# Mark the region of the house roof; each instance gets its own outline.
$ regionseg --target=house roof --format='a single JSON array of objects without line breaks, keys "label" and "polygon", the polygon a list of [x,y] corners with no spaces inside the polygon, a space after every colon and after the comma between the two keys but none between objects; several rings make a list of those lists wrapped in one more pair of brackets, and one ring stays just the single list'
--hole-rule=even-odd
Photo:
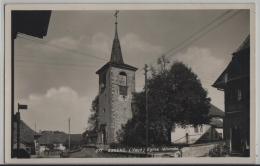
[{"label": "house roof", "polygon": [[[71,134],[70,137],[71,144],[79,144],[83,139],[82,134]],[[68,137],[67,138],[68,140]]]},{"label": "house roof", "polygon": [[210,122],[210,126],[211,125],[217,128],[223,128],[223,121],[222,121],[219,119],[215,118],[211,118]]},{"label": "house roof", "polygon": [[233,81],[243,78],[248,77],[249,75],[249,67],[250,43],[250,38],[249,35],[233,54],[232,60],[231,61],[222,73],[217,79],[212,86],[217,88],[220,89],[224,89],[227,83]]},{"label": "house roof", "polygon": [[208,116],[213,117],[217,117],[224,118],[225,114],[224,111],[223,111],[217,107],[212,104],[210,104],[210,109],[208,115]]},{"label": "house roof", "polygon": [[63,143],[63,144],[65,143],[67,138],[67,134],[63,132],[57,131],[43,131],[39,134],[41,134],[40,138],[38,139],[40,144],[48,144]]},{"label": "house roof", "polygon": [[100,68],[96,73],[97,74],[99,74],[105,70],[109,67],[111,67],[111,66],[120,68],[125,69],[136,71],[137,69],[137,68],[124,63],[122,54],[121,47],[118,35],[117,28],[117,21],[115,24],[115,34],[112,47],[111,56],[110,61]]},{"label": "house roof", "polygon": [[[21,143],[33,143],[34,139],[34,135],[37,134],[34,130],[29,127],[23,120],[20,120],[20,135]],[[16,141],[17,135],[17,126],[15,121],[14,124],[15,122],[14,127],[14,143],[16,143],[17,139]]]},{"label": "house roof", "polygon": [[115,24],[115,34],[112,47],[111,56],[110,62],[112,63],[119,64],[124,64],[123,57],[122,58],[122,53],[119,39],[117,29],[117,21]]},{"label": "house roof", "polygon": [[96,73],[96,74],[100,74],[101,73],[105,70],[107,70],[107,68],[111,67],[115,67],[125,69],[136,71],[137,69],[137,68],[127,64],[118,64],[110,62],[107,63],[99,69]]},{"label": "house roof", "polygon": [[[69,136],[68,134],[60,131],[44,131],[40,133],[42,134],[41,135],[39,139],[39,143],[42,144],[57,144],[59,143],[64,144],[68,142]],[[81,134],[70,134],[70,138],[71,144],[77,144],[81,142],[83,138]]]},{"label": "house roof", "polygon": [[12,20],[13,34],[15,38],[17,35],[17,33],[21,33],[29,35],[40,38],[42,38],[47,35],[47,32],[49,24],[51,13],[52,12],[48,10],[36,11],[21,11],[17,10],[12,12]]}]

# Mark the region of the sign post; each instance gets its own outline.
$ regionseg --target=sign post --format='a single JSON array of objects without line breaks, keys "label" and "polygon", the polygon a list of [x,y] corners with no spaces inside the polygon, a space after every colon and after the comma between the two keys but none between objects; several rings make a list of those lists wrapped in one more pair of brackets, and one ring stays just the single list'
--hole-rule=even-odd
[{"label": "sign post", "polygon": [[20,109],[28,109],[28,106],[27,105],[19,104],[18,102],[18,112],[16,114],[17,131],[17,150],[16,148],[17,152],[17,158],[21,157],[20,156],[19,152],[20,150]]}]

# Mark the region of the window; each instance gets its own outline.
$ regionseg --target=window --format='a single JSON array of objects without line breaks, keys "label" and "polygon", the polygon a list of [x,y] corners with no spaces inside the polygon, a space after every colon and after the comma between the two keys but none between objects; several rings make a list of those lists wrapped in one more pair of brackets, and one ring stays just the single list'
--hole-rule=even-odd
[{"label": "window", "polygon": [[127,86],[120,86],[119,84],[119,94],[123,96],[127,96]]},{"label": "window", "polygon": [[106,73],[105,72],[101,74],[100,77],[99,81],[100,87],[100,91],[101,93],[105,90],[106,86]]},{"label": "window", "polygon": [[227,72],[224,76],[224,82],[227,83],[228,79],[228,74]]},{"label": "window", "polygon": [[197,133],[198,133],[198,125],[194,126],[194,132]]},{"label": "window", "polygon": [[120,72],[118,76],[117,83],[119,85],[123,86],[127,86],[127,76],[125,72]]},{"label": "window", "polygon": [[242,93],[241,89],[238,89],[237,92],[237,100],[240,101],[242,100]]},{"label": "window", "polygon": [[203,130],[203,125],[201,125],[200,127],[200,131],[202,134]]},{"label": "window", "polygon": [[123,96],[127,96],[127,76],[125,72],[120,72],[118,76],[118,80],[117,81],[119,88],[119,94]]}]

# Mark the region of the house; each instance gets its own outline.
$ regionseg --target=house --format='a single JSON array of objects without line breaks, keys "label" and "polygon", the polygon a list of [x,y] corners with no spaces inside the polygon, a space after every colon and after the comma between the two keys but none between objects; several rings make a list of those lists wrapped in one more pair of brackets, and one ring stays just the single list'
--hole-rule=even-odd
[{"label": "house", "polygon": [[227,144],[230,148],[230,152],[235,153],[240,153],[245,156],[249,156],[250,134],[250,125],[249,127],[250,119],[250,65],[250,37],[248,36],[240,46],[233,54],[232,59],[228,65],[217,79],[212,86],[219,90],[224,91],[225,105],[224,131],[224,138]]},{"label": "house", "polygon": [[39,155],[57,155],[62,151],[66,149],[66,147],[65,146],[68,135],[66,133],[59,131],[41,131],[40,134],[41,135],[38,139],[39,145]]},{"label": "house", "polygon": [[89,145],[95,145],[97,142],[97,132],[92,130],[87,130],[82,134],[83,136],[83,138],[84,144]]},{"label": "house", "polygon": [[215,106],[211,104],[210,109],[208,115],[210,118],[210,123],[196,126],[190,125],[186,125],[182,126],[176,124],[173,128],[171,134],[171,142],[174,144],[189,144],[202,143],[209,142],[218,141],[222,140],[223,136],[223,124],[224,112]]},{"label": "house", "polygon": [[40,136],[41,135],[38,140],[40,147],[40,154],[47,153],[46,155],[49,155],[49,153],[57,154],[61,152],[62,151],[64,151],[69,148],[69,141],[70,143],[70,149],[76,149],[80,147],[83,141],[83,138],[81,134],[70,134],[70,135],[64,132],[58,131],[44,131],[40,132]]},{"label": "house", "polygon": [[[83,143],[83,138],[82,134],[70,134],[70,145],[71,149],[76,149],[80,147]],[[68,147],[69,140],[67,136],[66,143],[65,145]]]},{"label": "house", "polygon": [[[34,135],[37,133],[32,129],[22,120],[20,120],[20,149],[23,149],[30,154],[30,155],[35,154]],[[13,143],[14,143],[13,147],[14,151],[16,151],[17,145],[17,129],[16,120],[14,123],[14,137]]]},{"label": "house", "polygon": [[[47,35],[48,25],[49,27],[49,22],[51,14],[51,11],[46,10],[42,11],[38,10],[39,11],[33,11],[17,10],[11,12],[12,18],[12,22],[11,26],[12,31],[11,54],[11,59],[12,63],[11,64],[11,68],[14,69],[14,60],[15,52],[14,54],[15,42],[15,38],[16,40],[18,34],[20,33],[40,38],[42,38]],[[14,117],[15,110],[14,103],[15,93],[14,95],[14,90],[12,90],[11,97],[13,99],[11,105],[12,105],[11,110],[11,140],[11,157],[15,157],[14,150],[15,130],[15,126],[16,121]],[[12,77],[11,81],[12,81],[11,85],[11,89],[14,89],[14,73],[10,76]]]}]

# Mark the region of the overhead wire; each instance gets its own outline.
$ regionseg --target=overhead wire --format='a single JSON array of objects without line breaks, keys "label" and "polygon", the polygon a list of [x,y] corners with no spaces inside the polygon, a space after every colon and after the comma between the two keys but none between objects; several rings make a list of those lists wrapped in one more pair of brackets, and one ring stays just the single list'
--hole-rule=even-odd
[{"label": "overhead wire", "polygon": [[[225,22],[229,20],[240,12],[240,10],[234,11],[232,13],[232,10],[229,10],[221,14],[205,25],[197,31],[192,34],[176,46],[169,49],[166,52],[162,53],[160,57],[161,57],[164,55],[167,57],[172,56],[178,51],[179,51],[185,48],[189,45],[198,40],[206,34],[218,27]],[[158,59],[154,59],[153,61],[148,64],[153,65],[157,60]],[[144,70],[142,69],[137,72]],[[228,17],[225,17],[226,16]]]},{"label": "overhead wire", "polygon": [[39,40],[36,39],[20,33],[16,36],[19,38],[33,42],[37,44],[45,45],[45,46],[54,48],[70,52],[74,54],[81,55],[81,56],[85,56],[97,59],[98,60],[107,61],[107,59],[105,58],[100,57],[88,54],[87,54],[84,52],[78,51],[80,50],[70,49],[54,44],[51,44],[45,41]]}]

